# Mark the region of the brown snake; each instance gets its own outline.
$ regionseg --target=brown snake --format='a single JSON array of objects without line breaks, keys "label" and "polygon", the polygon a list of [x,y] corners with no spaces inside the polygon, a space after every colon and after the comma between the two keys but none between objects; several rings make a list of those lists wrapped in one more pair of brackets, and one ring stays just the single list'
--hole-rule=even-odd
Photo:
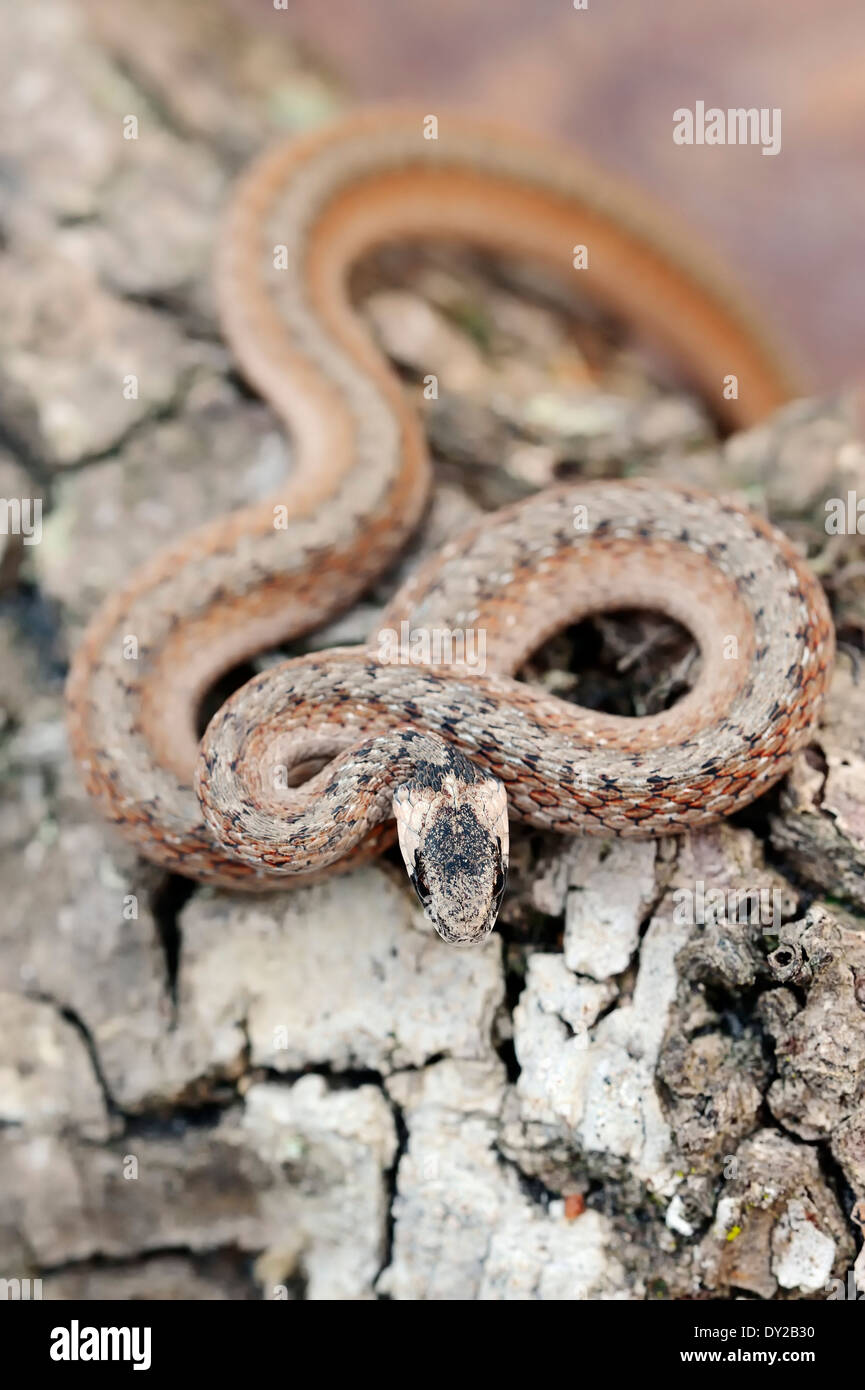
[{"label": "brown snake", "polygon": [[[203,527],[141,567],[95,617],[75,657],[68,685],[72,744],[92,795],[147,857],[175,871],[211,882],[266,889],[290,874],[303,880],[380,848],[394,814],[407,869],[432,920],[446,940],[481,940],[495,921],[508,867],[507,808],[534,825],[571,832],[658,835],[718,818],[744,805],[781,776],[814,727],[833,656],[833,628],[821,588],[786,540],[763,520],[707,495],[655,482],[599,482],[542,492],[454,540],[394,597],[381,627],[429,632],[473,629],[487,636],[487,671],[381,661],[375,646],[318,653],[270,668],[235,693],[212,720],[199,750],[194,721],[203,696],[219,674],[254,653],[311,630],[350,605],[399,552],[420,517],[430,482],[421,428],[347,298],[348,271],[364,253],[388,240],[437,235],[538,259],[573,281],[572,247],[583,242],[591,258],[579,286],[672,354],[696,384],[717,400],[724,375],[738,375],[742,399],[722,403],[734,425],[748,425],[792,394],[783,369],[722,280],[640,204],[567,155],[470,124],[443,122],[438,140],[425,140],[422,116],[386,112],[355,118],[267,153],[239,183],[217,259],[223,329],[247,377],[284,420],[294,442],[296,469],[278,496]],[[674,708],[648,718],[624,719],[566,704],[512,678],[544,638],[583,615],[637,605],[662,611],[691,629],[702,651],[698,683]]]}]

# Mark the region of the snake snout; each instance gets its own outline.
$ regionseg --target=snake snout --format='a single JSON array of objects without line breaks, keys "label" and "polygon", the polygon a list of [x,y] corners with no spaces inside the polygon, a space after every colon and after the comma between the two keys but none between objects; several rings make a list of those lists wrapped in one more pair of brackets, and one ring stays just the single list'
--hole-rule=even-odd
[{"label": "snake snout", "polygon": [[494,927],[505,890],[508,864],[508,834],[507,803],[504,788],[497,779],[474,772],[473,780],[445,775],[436,767],[397,788],[393,799],[400,846],[409,877],[426,915],[444,940],[459,947],[482,943]]}]

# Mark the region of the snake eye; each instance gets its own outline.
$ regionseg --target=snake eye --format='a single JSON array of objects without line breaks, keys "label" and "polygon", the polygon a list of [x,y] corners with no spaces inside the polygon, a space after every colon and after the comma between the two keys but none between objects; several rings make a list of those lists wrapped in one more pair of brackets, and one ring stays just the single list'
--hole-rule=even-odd
[{"label": "snake eye", "polygon": [[500,856],[493,889],[493,896],[496,912],[498,912],[505,890],[507,882],[507,866],[502,863]]},{"label": "snake eye", "polygon": [[500,867],[497,872],[493,890],[493,897],[497,907],[500,905],[506,887],[507,879],[507,872]]},{"label": "snake eye", "polygon": [[414,869],[410,877],[421,905],[426,908],[431,900],[431,893],[423,869],[420,854],[416,852],[414,860]]}]

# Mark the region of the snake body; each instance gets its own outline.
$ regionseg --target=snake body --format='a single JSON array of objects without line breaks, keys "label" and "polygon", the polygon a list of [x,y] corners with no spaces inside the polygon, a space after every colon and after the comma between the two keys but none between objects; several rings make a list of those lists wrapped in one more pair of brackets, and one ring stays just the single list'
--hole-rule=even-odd
[{"label": "snake body", "polygon": [[[383,627],[483,631],[488,655],[484,672],[381,661],[375,647],[331,651],[271,667],[236,693],[212,721],[199,752],[194,718],[203,695],[219,674],[253,653],[312,630],[352,603],[398,554],[420,518],[430,483],[421,428],[347,298],[349,272],[360,256],[387,241],[435,234],[544,261],[573,283],[572,247],[587,244],[590,263],[578,285],[670,353],[738,426],[758,419],[793,393],[786,370],[724,282],[654,215],[569,156],[471,124],[443,122],[437,140],[425,140],[423,117],[390,112],[358,117],[273,150],[252,167],[233,198],[216,262],[223,329],[246,376],[282,417],[293,440],[296,468],[278,496],[199,529],[147,563],[96,614],[75,656],[68,684],[71,742],[91,794],[145,855],[170,869],[211,882],[257,887],[328,871],[380,846],[395,808],[402,841],[430,831],[428,789],[450,796],[464,866],[472,861],[473,818],[487,816],[499,848],[484,892],[500,896],[502,785],[512,810],[535,825],[576,832],[657,835],[724,815],[749,801],[783,773],[814,725],[833,656],[833,632],[822,590],[785,539],[762,520],[709,496],[663,484],[609,482],[555,489],[505,510],[451,543],[392,600]],[[698,638],[702,661],[698,683],[676,707],[647,719],[620,719],[568,705],[514,680],[514,673],[546,635],[588,613],[638,605],[674,616]],[[721,381],[733,372],[742,384],[739,400],[721,401]]]}]

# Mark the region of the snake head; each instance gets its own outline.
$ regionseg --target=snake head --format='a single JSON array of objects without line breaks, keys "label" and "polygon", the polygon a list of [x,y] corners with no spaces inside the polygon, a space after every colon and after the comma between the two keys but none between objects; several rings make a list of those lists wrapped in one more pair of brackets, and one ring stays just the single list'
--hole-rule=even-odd
[{"label": "snake head", "polygon": [[400,847],[409,876],[426,915],[446,942],[463,946],[482,943],[495,924],[506,885],[509,847],[507,800],[504,786],[495,778],[483,774],[462,756],[449,760],[449,764],[418,766],[411,781],[396,787],[393,799]]}]

